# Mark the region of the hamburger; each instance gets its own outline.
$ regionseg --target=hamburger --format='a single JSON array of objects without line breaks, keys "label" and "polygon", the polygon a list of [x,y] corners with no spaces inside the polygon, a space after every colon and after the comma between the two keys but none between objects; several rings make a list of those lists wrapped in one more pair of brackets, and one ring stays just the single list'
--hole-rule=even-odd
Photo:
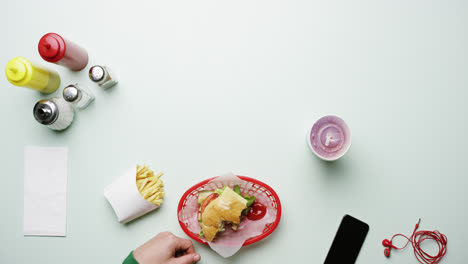
[{"label": "hamburger", "polygon": [[233,230],[236,230],[241,221],[243,215],[247,213],[250,207],[255,200],[255,196],[243,195],[242,194],[238,185],[235,185],[234,190],[226,186],[224,188],[213,191],[203,191],[199,192],[198,202],[200,205],[198,217],[199,219],[201,230],[199,236],[204,238],[209,241],[213,241],[217,234],[225,231],[225,224],[230,225]]}]

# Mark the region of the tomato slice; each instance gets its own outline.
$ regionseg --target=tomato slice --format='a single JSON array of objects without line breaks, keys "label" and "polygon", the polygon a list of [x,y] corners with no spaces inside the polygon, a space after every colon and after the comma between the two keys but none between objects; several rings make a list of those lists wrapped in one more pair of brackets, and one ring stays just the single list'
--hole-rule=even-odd
[{"label": "tomato slice", "polygon": [[202,204],[200,208],[200,214],[204,214],[203,213],[205,209],[208,205],[208,204],[214,200],[219,197],[219,194],[215,193],[213,193],[211,194],[205,198],[205,199]]}]

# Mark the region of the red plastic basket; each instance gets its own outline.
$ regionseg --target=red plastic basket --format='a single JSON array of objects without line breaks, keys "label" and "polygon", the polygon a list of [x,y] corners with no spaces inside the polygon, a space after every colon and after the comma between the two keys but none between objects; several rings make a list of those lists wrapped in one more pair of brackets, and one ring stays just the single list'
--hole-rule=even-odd
[{"label": "red plastic basket", "polygon": [[[280,221],[282,211],[281,206],[280,200],[276,193],[271,187],[264,183],[255,179],[248,177],[242,176],[238,176],[241,180],[246,181],[251,183],[256,192],[260,191],[265,193],[271,201],[271,206],[277,210],[276,215],[274,222],[266,225],[264,229],[262,234],[250,238],[244,242],[243,246],[249,245],[259,241],[263,239],[269,235],[275,230],[278,225]],[[194,196],[198,197],[198,192],[202,190],[206,184],[217,177],[214,177],[203,181],[193,186],[184,193],[180,200],[178,207],[177,212],[179,223],[184,232],[191,238],[201,243],[208,245],[208,243],[199,238],[198,234],[192,233],[179,217],[179,212],[186,206],[188,199]]]}]

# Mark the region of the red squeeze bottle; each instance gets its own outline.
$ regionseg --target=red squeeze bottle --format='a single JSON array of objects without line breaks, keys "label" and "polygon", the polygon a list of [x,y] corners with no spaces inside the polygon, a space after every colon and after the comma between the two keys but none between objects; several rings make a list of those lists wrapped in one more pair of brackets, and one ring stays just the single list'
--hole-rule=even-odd
[{"label": "red squeeze bottle", "polygon": [[77,71],[81,70],[87,66],[88,60],[88,54],[85,49],[55,33],[48,33],[41,38],[38,45],[38,50],[41,57],[45,60],[49,62],[58,64],[68,68],[73,71]]}]

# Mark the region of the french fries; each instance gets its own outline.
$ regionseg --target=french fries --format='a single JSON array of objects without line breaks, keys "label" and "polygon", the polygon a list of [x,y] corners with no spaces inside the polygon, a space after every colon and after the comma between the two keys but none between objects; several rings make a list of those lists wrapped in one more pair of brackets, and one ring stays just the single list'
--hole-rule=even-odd
[{"label": "french fries", "polygon": [[160,172],[155,175],[153,171],[147,165],[141,166],[142,165],[137,165],[136,183],[138,190],[143,197],[154,204],[159,206],[162,204],[164,195],[165,195],[162,180],[159,178],[164,174]]}]

